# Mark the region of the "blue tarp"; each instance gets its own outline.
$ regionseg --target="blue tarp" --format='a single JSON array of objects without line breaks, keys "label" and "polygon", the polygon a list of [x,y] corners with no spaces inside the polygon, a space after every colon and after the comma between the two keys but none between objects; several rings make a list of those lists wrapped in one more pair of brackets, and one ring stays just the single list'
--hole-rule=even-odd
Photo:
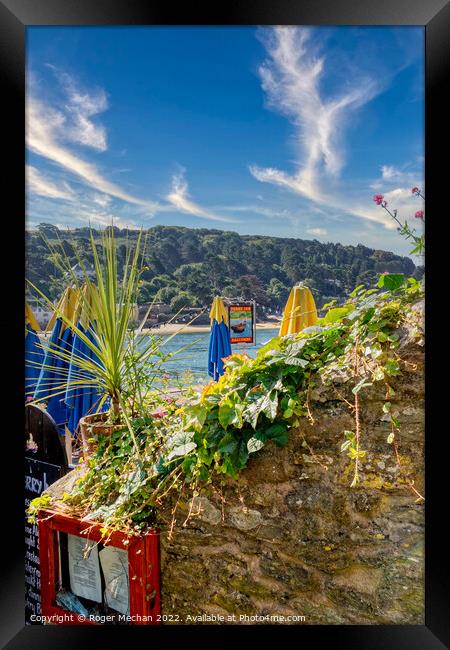
[{"label": "blue tarp", "polygon": [[26,324],[25,347],[25,395],[31,397],[33,396],[40,373],[44,355],[43,349],[40,344],[39,338],[36,332],[29,323]]},{"label": "blue tarp", "polygon": [[219,324],[215,318],[211,328],[208,355],[208,373],[216,382],[223,373],[224,375],[224,365],[222,359],[230,355],[231,353],[231,345],[229,339],[229,330],[227,325],[222,320]]},{"label": "blue tarp", "polygon": [[[106,401],[101,410],[98,407],[101,397],[96,388],[95,383],[91,385],[85,383],[77,387],[68,388],[65,397],[65,403],[69,410],[68,428],[74,434],[80,418],[89,413],[94,413],[100,410],[105,411],[108,407]],[[98,363],[98,358],[94,351],[75,333],[73,345],[72,357],[88,359]],[[76,362],[70,364],[68,382],[73,382],[78,378],[82,377],[83,381],[89,380],[89,374],[78,367]],[[95,340],[93,336],[91,328],[84,328],[79,322],[78,327],[91,341]]]}]

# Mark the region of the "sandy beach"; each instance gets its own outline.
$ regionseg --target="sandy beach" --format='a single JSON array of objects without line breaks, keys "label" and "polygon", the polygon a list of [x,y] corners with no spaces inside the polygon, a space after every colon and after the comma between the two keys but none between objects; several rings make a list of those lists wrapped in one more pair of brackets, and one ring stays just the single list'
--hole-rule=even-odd
[{"label": "sandy beach", "polygon": [[[150,328],[144,328],[141,330],[141,334],[163,335],[170,335],[176,333],[192,334],[207,333],[211,330],[209,325],[188,325],[180,323],[169,323],[158,327]],[[256,330],[278,329],[280,325],[280,321],[268,321],[256,324]]]}]

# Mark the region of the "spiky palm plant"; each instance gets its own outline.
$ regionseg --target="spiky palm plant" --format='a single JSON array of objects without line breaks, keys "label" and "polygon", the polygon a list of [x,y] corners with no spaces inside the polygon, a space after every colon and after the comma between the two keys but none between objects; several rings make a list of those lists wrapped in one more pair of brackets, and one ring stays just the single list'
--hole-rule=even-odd
[{"label": "spiky palm plant", "polygon": [[[82,259],[78,255],[78,262],[83,271],[82,283],[73,271],[67,257],[59,260],[60,269],[79,289],[78,305],[72,316],[63,310],[62,306],[51,301],[36,286],[29,282],[34,291],[55,311],[56,315],[85,345],[90,354],[82,354],[49,341],[42,341],[42,347],[49,353],[44,368],[57,374],[58,380],[50,390],[36,401],[44,401],[54,395],[64,395],[67,390],[94,390],[100,395],[97,410],[101,410],[108,399],[110,403],[110,421],[114,424],[126,423],[132,434],[128,399],[131,390],[137,391],[141,400],[151,385],[161,365],[176,353],[163,354],[162,348],[175,334],[165,339],[149,336],[140,337],[137,344],[135,333],[130,328],[137,302],[142,263],[141,247],[142,231],[138,236],[134,249],[127,244],[122,279],[119,278],[116,241],[112,227],[102,232],[102,246],[99,252],[91,230],[90,235],[90,247],[96,276],[92,279]],[[55,361],[59,359],[72,366],[70,374],[68,368],[60,368]],[[140,327],[144,324],[151,308],[150,306]],[[145,365],[145,387],[142,370]],[[140,378],[137,386],[136,377]]]}]

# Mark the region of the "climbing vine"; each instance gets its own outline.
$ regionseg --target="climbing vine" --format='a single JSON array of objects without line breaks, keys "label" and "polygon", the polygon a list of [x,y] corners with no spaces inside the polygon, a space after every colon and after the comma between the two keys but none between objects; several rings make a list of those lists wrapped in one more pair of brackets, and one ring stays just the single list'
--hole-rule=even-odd
[{"label": "climbing vine", "polygon": [[[236,479],[251,457],[269,443],[281,447],[288,442],[290,429],[298,427],[304,418],[313,419],[309,405],[310,392],[320,382],[332,384],[336,373],[343,373],[352,384],[353,402],[345,400],[354,417],[354,430],[343,432],[342,453],[346,453],[353,466],[352,488],[360,482],[360,464],[366,453],[360,415],[365,389],[377,382],[384,384],[386,397],[383,407],[384,414],[389,414],[391,429],[386,441],[400,462],[396,439],[401,423],[391,412],[391,401],[395,394],[392,379],[401,374],[403,361],[399,353],[399,327],[408,321],[416,327],[415,335],[420,340],[422,332],[411,306],[423,296],[422,285],[413,278],[406,279],[400,274],[385,274],[380,277],[377,288],[367,290],[362,286],[357,287],[342,306],[326,305],[326,314],[315,326],[307,328],[298,334],[275,338],[260,349],[254,359],[242,354],[232,354],[226,361],[226,372],[218,381],[207,384],[199,394],[191,389],[180,399],[164,399],[155,394],[153,403],[149,401],[148,415],[132,421],[137,450],[127,429],[98,440],[97,452],[88,463],[88,470],[77,482],[74,489],[53,507],[85,518],[104,522],[104,535],[117,528],[136,534],[156,522],[158,509],[168,494],[176,490],[189,497],[196,497],[203,485],[210,484],[214,489],[228,478]],[[43,503],[34,501],[29,511],[32,517]],[[418,498],[422,498],[410,481],[410,486]]]}]

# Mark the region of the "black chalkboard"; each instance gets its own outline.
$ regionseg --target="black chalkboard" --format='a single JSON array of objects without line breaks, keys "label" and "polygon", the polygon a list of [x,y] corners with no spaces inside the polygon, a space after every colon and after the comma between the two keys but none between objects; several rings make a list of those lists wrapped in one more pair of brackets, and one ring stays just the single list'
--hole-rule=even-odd
[{"label": "black chalkboard", "polygon": [[[27,624],[33,624],[32,615],[41,615],[40,600],[40,575],[39,552],[38,529],[37,524],[30,524],[26,519],[25,526],[25,618]],[[50,485],[63,476],[67,472],[66,468],[36,460],[25,458],[25,508],[28,508],[30,501],[37,497]]]},{"label": "black chalkboard", "polygon": [[[25,434],[26,456],[36,460],[40,460],[51,464],[67,466],[68,460],[63,440],[58,431],[55,423],[52,417],[43,409],[35,405],[26,405],[25,410]],[[30,447],[30,435],[35,446],[34,448]]]},{"label": "black chalkboard", "polygon": [[[25,409],[25,510],[33,499],[41,495],[44,490],[69,471],[65,447],[63,443],[53,420],[46,412],[37,406],[27,405]],[[36,624],[32,617],[41,614],[39,547],[37,524],[30,524],[25,516],[25,620],[27,624]]]}]

